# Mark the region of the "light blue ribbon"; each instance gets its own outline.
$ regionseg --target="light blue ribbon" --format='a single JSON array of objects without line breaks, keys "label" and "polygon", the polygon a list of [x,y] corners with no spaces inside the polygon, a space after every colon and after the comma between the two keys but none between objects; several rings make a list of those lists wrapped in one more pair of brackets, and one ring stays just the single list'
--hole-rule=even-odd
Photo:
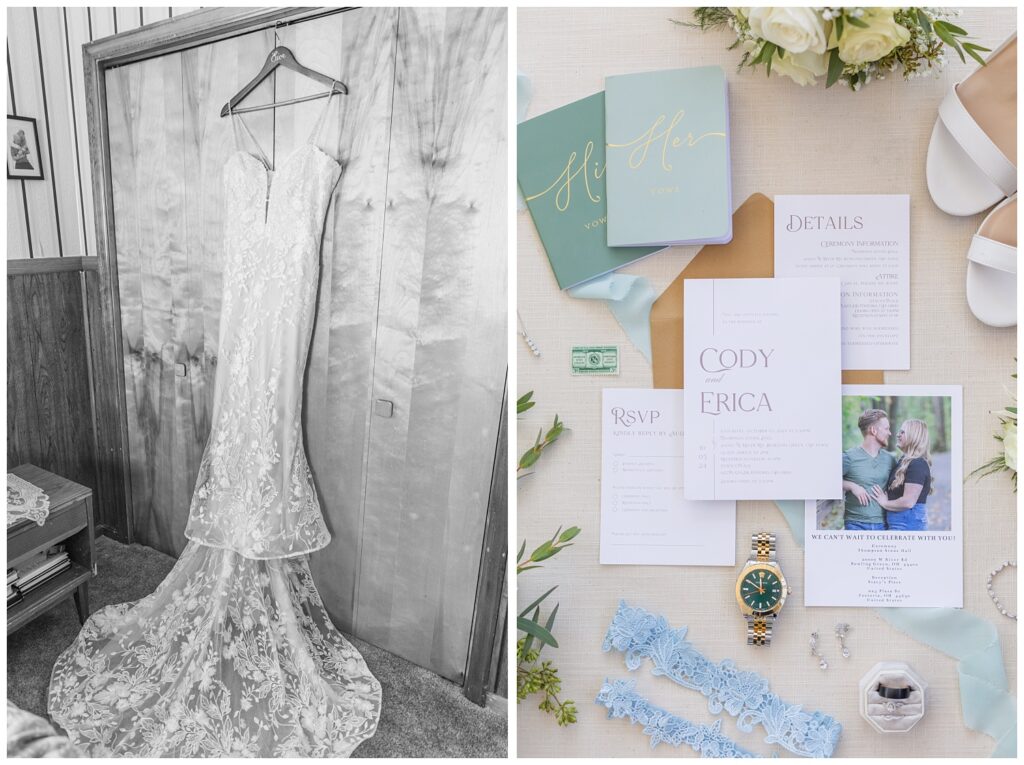
[{"label": "light blue ribbon", "polygon": [[[879,608],[875,611],[893,626],[913,638],[957,659],[962,712],[967,727],[990,736],[997,742],[992,757],[1016,757],[1016,699],[1009,693],[998,634],[991,623],[962,609],[942,608]],[[795,501],[775,501],[799,544],[804,546],[804,503]]]},{"label": "light blue ribbon", "polygon": [[608,273],[565,291],[572,297],[582,299],[604,300],[611,312],[638,350],[650,361],[652,357],[650,329],[650,312],[656,296],[654,289],[646,278],[639,276],[615,273]]},{"label": "light blue ribbon", "polygon": [[[648,280],[643,277],[613,273],[609,273],[567,290],[569,296],[580,299],[603,300],[630,340],[649,362],[652,358],[649,317],[656,295]],[[525,120],[533,90],[530,78],[520,71],[517,75],[517,123]],[[517,186],[517,205],[520,210],[527,209],[521,193]]]}]

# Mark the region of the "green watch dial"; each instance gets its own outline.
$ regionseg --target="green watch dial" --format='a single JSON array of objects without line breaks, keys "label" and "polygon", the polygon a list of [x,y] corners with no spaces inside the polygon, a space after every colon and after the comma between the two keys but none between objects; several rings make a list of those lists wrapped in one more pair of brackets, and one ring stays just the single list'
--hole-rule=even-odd
[{"label": "green watch dial", "polygon": [[746,574],[740,585],[740,595],[745,604],[756,612],[768,612],[778,604],[782,597],[782,583],[777,574],[768,569],[754,569]]}]

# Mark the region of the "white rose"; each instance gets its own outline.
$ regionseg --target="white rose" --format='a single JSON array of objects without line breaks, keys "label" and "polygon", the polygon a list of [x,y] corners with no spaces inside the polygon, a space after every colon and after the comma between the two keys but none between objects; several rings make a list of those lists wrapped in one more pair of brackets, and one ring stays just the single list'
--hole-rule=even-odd
[{"label": "white rose", "polygon": [[822,55],[826,51],[827,38],[824,22],[819,13],[809,8],[784,7],[780,8],[764,7],[749,8],[748,16],[751,32],[758,37],[771,42],[790,53],[797,54],[809,51]]},{"label": "white rose", "polygon": [[[815,83],[817,77],[825,74],[827,70],[827,55],[809,52],[793,55],[787,51],[781,58],[777,55],[772,56],[772,72],[781,75],[787,76],[801,86]],[[757,43],[748,40],[743,43],[743,48],[755,58],[760,48]]]},{"label": "white rose", "polygon": [[1003,440],[1005,460],[1008,469],[1016,472],[1017,468],[1017,427],[1016,422],[1010,421],[1006,421],[1003,427]]},{"label": "white rose", "polygon": [[827,56],[808,51],[800,54],[793,54],[786,52],[782,58],[774,57],[772,63],[772,71],[790,77],[793,81],[802,86],[815,83],[817,77],[825,74],[827,70]]},{"label": "white rose", "polygon": [[893,8],[877,8],[866,9],[860,20],[869,26],[859,27],[848,23],[844,25],[844,31],[838,42],[839,57],[846,63],[856,65],[877,61],[890,53],[896,48],[908,42],[911,36],[909,30],[894,21]]}]

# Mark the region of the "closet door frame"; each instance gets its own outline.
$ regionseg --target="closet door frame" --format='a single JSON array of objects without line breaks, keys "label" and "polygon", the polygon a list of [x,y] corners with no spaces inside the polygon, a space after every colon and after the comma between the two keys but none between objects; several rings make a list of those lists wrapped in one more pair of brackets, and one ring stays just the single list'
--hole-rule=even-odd
[{"label": "closet door frame", "polygon": [[[203,9],[98,40],[82,47],[99,279],[99,326],[93,327],[93,360],[97,379],[110,383],[95,388],[94,420],[97,424],[99,456],[111,462],[123,483],[124,506],[119,509],[125,526],[110,530],[127,543],[135,542],[122,331],[114,219],[113,191],[107,115],[106,72],[111,69],[244,34],[347,11],[353,7],[327,8],[219,8]],[[464,694],[480,705],[493,690],[495,667],[508,667],[501,654],[506,647],[507,626],[502,606],[507,556],[507,405],[503,403],[488,504],[488,520],[482,549]]]},{"label": "closet door frame", "polygon": [[96,386],[94,419],[97,429],[97,460],[112,463],[123,484],[124,507],[119,508],[124,524],[113,531],[116,537],[130,543],[135,541],[125,385],[123,366],[124,355],[115,239],[113,194],[107,113],[106,72],[117,67],[210,43],[242,34],[351,10],[347,7],[325,9],[313,7],[283,8],[219,8],[203,9],[98,40],[83,46],[84,74],[99,279],[100,326],[93,328],[94,348],[93,357],[97,380],[106,380],[109,384]]}]

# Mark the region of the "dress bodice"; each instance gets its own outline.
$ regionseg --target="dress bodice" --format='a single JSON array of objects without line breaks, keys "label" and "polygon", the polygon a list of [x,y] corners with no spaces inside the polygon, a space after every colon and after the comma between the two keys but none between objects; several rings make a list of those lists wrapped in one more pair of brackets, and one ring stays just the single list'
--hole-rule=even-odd
[{"label": "dress bodice", "polygon": [[322,548],[330,541],[304,450],[301,420],[304,373],[311,336],[319,274],[320,247],[326,214],[342,168],[313,142],[324,116],[309,142],[299,147],[273,170],[255,156],[240,149],[229,156],[223,169],[225,259],[212,428],[201,462],[185,534],[190,539],[212,546],[231,549],[249,558],[277,558],[303,554]]}]

